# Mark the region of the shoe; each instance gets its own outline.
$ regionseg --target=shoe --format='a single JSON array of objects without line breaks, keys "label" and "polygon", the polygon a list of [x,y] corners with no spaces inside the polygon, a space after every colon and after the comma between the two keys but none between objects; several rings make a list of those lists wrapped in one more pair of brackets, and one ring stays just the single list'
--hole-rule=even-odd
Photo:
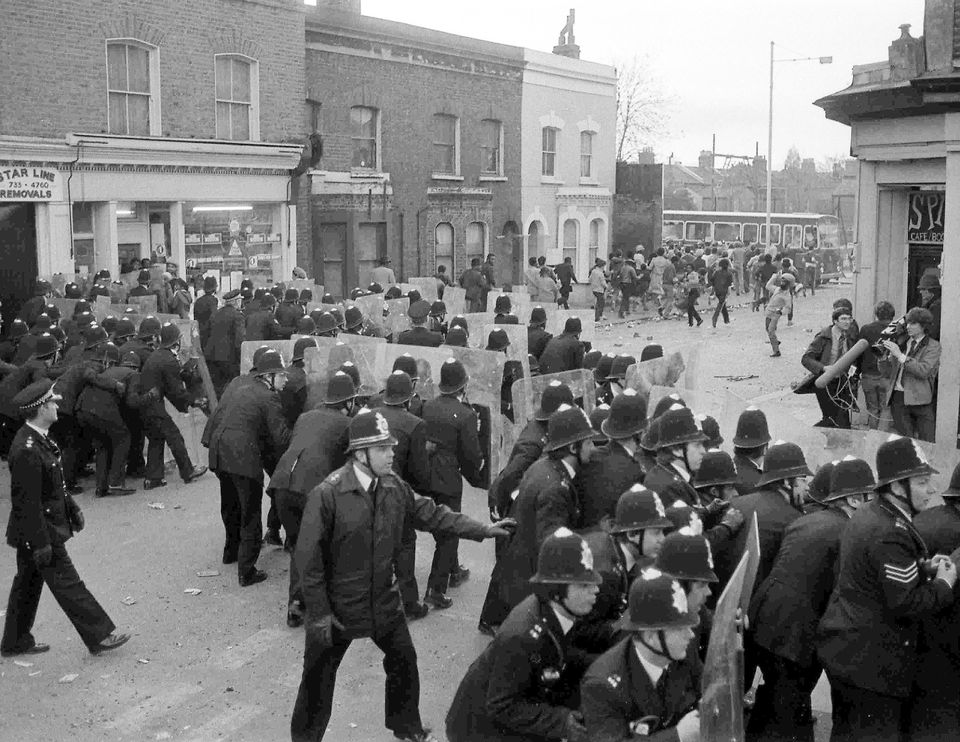
[{"label": "shoe", "polygon": [[449,582],[449,587],[454,588],[458,587],[467,581],[470,576],[470,570],[462,566],[458,566],[457,570],[450,575]]},{"label": "shoe", "polygon": [[425,728],[419,731],[403,733],[398,732],[394,732],[394,737],[404,742],[438,742],[437,738],[432,735],[432,730]]},{"label": "shoe", "polygon": [[195,480],[204,474],[208,471],[208,467],[204,466],[195,466],[191,472],[187,476],[183,477],[183,481],[187,484]]},{"label": "shoe", "polygon": [[103,491],[98,490],[96,494],[98,497],[117,496],[125,496],[130,495],[136,492],[135,489],[118,486],[111,486]]},{"label": "shoe", "polygon": [[65,486],[65,493],[72,495],[77,495],[83,493],[83,488],[77,484],[73,483]]},{"label": "shoe", "polygon": [[150,490],[166,486],[167,484],[166,480],[162,479],[145,479],[143,486],[144,490]]},{"label": "shoe", "polygon": [[702,319],[697,321],[697,327],[701,326],[703,324],[703,320]]},{"label": "shoe", "polygon": [[268,576],[267,573],[261,570],[255,568],[243,576],[239,577],[239,586],[244,587],[251,586],[257,584],[266,580]]},{"label": "shoe", "polygon": [[494,637],[498,628],[487,623],[481,620],[478,624],[478,630],[480,633],[490,637]]},{"label": "shoe", "polygon": [[443,593],[432,589],[428,589],[423,601],[438,610],[449,608],[453,603],[453,601]]},{"label": "shoe", "polygon": [[283,547],[283,542],[277,529],[268,529],[263,539],[263,543],[272,546]]},{"label": "shoe", "polygon": [[424,618],[429,612],[429,607],[426,603],[419,602],[410,604],[404,606],[404,612],[408,622]]},{"label": "shoe", "polygon": [[117,648],[128,642],[130,638],[130,634],[119,634],[114,632],[99,643],[88,648],[92,654],[97,655]]},{"label": "shoe", "polygon": [[40,643],[36,643],[29,647],[9,650],[0,650],[0,656],[5,657],[12,657],[22,655],[40,654],[49,651],[51,645]]},{"label": "shoe", "polygon": [[781,357],[782,354],[778,351],[776,351],[769,356],[772,358]]},{"label": "shoe", "polygon": [[222,555],[222,563],[226,565],[236,563],[238,560],[238,555],[237,550],[224,547]]},{"label": "shoe", "polygon": [[304,617],[303,610],[297,605],[291,605],[288,609],[286,620],[287,626],[291,628],[297,628],[303,625],[304,621]]}]

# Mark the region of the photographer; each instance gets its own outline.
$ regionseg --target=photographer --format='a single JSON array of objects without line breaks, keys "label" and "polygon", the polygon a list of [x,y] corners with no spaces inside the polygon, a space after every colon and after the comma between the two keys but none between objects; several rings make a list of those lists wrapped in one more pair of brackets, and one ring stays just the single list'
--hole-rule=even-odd
[{"label": "photographer", "polygon": [[883,300],[876,304],[874,311],[875,321],[864,325],[860,330],[858,338],[867,340],[871,347],[858,360],[858,370],[868,414],[868,428],[877,430],[889,395],[889,380],[878,366],[878,353],[872,350],[880,341],[883,336],[883,332],[894,319],[895,310],[890,302]]},{"label": "photographer", "polygon": [[893,340],[883,340],[883,345],[890,353],[889,359],[882,364],[890,371],[887,377],[893,381],[886,397],[893,416],[895,430],[902,435],[932,442],[935,436],[935,411],[933,402],[941,353],[940,343],[929,336],[929,330],[934,320],[930,311],[921,307],[913,307],[905,317],[907,339],[903,347]]}]

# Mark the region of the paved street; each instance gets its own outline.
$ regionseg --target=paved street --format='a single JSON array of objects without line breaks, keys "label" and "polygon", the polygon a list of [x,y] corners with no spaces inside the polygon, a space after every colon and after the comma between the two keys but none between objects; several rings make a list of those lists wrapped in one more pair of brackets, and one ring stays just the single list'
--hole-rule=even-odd
[{"label": "paved street", "polygon": [[[267,547],[259,563],[271,576],[266,583],[242,590],[237,584],[235,568],[219,564],[222,544],[217,480],[211,473],[186,488],[173,480],[168,487],[117,500],[95,500],[88,492],[78,497],[88,528],[67,545],[81,575],[122,631],[130,631],[134,638],[122,649],[92,658],[60,610],[45,591],[36,625],[36,638],[54,645],[48,654],[24,658],[29,666],[18,665],[11,659],[0,660],[0,738],[26,742],[68,738],[73,742],[109,740],[219,740],[259,742],[286,739],[288,721],[299,679],[303,633],[285,626],[287,555],[280,549]],[[771,391],[802,375],[798,362],[810,334],[828,321],[830,303],[849,289],[831,287],[797,303],[796,326],[782,331],[784,358],[770,360],[760,314],[736,308],[731,326],[712,332],[706,312],[704,327],[688,330],[685,321],[620,323],[601,332],[600,348],[638,353],[650,336],[670,350],[701,340],[701,372],[705,391],[715,393],[728,387],[745,398]],[[493,544],[462,543],[460,560],[473,570],[473,579],[453,592],[454,607],[412,624],[411,631],[419,651],[424,721],[442,734],[443,718],[461,675],[487,640],[474,630],[493,559]],[[382,723],[383,676],[378,649],[366,640],[352,646],[342,665],[328,740],[392,740]],[[14,550],[0,548],[0,587],[4,600],[13,574]],[[432,537],[420,535],[417,561],[423,587],[432,551]],[[9,476],[5,465],[0,476],[0,524],[6,524],[9,508]],[[475,491],[464,494],[465,510],[476,517],[485,517],[483,495]],[[817,419],[815,402],[810,398],[788,400],[808,422]],[[713,378],[714,374],[759,374],[761,379],[733,383]],[[218,570],[217,577],[197,577],[203,570]],[[825,708],[823,692],[817,695],[817,708]]]}]

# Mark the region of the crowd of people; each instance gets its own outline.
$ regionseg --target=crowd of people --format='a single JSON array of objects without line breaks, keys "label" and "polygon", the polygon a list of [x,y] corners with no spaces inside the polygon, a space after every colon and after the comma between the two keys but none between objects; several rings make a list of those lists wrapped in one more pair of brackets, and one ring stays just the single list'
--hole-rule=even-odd
[{"label": "crowd of people", "polygon": [[[290,551],[286,623],[306,630],[303,673],[289,726],[294,741],[322,739],[331,718],[337,671],[352,641],[370,637],[384,653],[385,724],[398,739],[419,742],[435,739],[420,715],[419,658],[407,624],[453,606],[455,590],[472,576],[459,559],[458,539],[496,539],[496,560],[476,627],[492,640],[465,672],[444,721],[450,742],[498,740],[626,740],[641,737],[700,740],[699,705],[714,604],[745,553],[749,524],[756,515],[760,545],[757,581],[743,629],[747,688],[759,667],[763,678],[747,720],[748,739],[813,740],[810,692],[823,670],[831,683],[834,740],[940,740],[960,727],[955,551],[960,547],[960,470],[933,509],[932,468],[912,438],[893,435],[876,452],[875,464],[849,456],[811,471],[805,452],[793,443],[772,440],[763,411],[749,407],[740,415],[729,451],[717,420],[692,411],[678,393],[654,404],[627,383],[628,368],[664,355],[661,346],[646,346],[640,356],[604,354],[580,340],[581,322],[573,317],[555,338],[545,331],[548,307],[533,307],[526,326],[531,368],[545,375],[585,368],[596,382],[591,405],[558,379],[545,385],[500,472],[490,472],[490,447],[482,444],[483,412],[467,400],[468,369],[452,356],[438,369],[436,398],[420,398],[421,348],[464,345],[470,330],[461,316],[446,320],[445,306],[408,295],[410,328],[392,339],[410,349],[397,357],[378,394],[368,395],[353,362],[329,369],[316,405],[308,407],[304,357],[319,336],[384,332],[356,307],[321,297],[321,308],[306,312],[312,297],[296,290],[240,288],[217,298],[218,286],[210,280],[192,307],[218,401],[201,437],[220,487],[224,564],[237,564],[238,584],[245,589],[269,579],[256,565],[264,542]],[[0,399],[13,489],[7,540],[18,552],[1,647],[4,657],[47,651],[31,634],[42,585],[48,585],[92,653],[113,649],[127,642],[78,577],[63,544],[85,524],[75,499],[82,468],[95,453],[97,496],[130,494],[123,477],[143,474],[145,488],[163,487],[163,446],[169,445],[185,483],[200,477],[164,404],[209,409],[194,376],[181,366],[179,326],[146,317],[136,326],[127,316],[97,323],[82,299],[70,318],[60,318],[41,284],[37,301],[20,311],[27,331],[4,346]],[[913,380],[923,366],[925,309],[904,318],[909,345],[885,348],[898,368],[888,393],[895,414],[923,424]],[[820,375],[848,350],[850,309],[846,305],[808,353]],[[256,350],[250,371],[240,374],[241,343],[297,336],[290,363],[267,344]],[[489,523],[460,513],[465,484],[487,487]],[[417,530],[431,533],[436,544],[424,591],[415,579]],[[498,300],[495,323],[519,324],[509,305]],[[484,347],[503,352],[506,333],[494,328]],[[262,515],[264,486],[270,502],[265,536]],[[514,401],[504,395],[499,413],[510,417]],[[351,297],[394,290],[374,284]],[[731,272],[717,252],[716,273]]]}]

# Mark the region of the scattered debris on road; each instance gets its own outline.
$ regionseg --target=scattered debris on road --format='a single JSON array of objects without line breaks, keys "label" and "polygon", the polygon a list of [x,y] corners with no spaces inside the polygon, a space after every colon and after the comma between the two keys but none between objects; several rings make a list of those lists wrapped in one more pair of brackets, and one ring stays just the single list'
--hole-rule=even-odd
[{"label": "scattered debris on road", "polygon": [[217,570],[201,570],[196,572],[196,577],[212,577],[219,576],[220,572]]},{"label": "scattered debris on road", "polygon": [[195,596],[201,594],[202,590],[198,588],[188,588],[183,591],[186,595],[187,594]]},{"label": "scattered debris on road", "polygon": [[70,673],[61,677],[57,682],[61,684],[66,684],[71,683],[79,677],[79,673]]},{"label": "scattered debris on road", "polygon": [[121,602],[125,605],[130,606],[136,604],[137,600],[131,596],[126,596],[128,597],[123,598]]},{"label": "scattered debris on road", "polygon": [[148,503],[148,507],[152,508],[153,509],[160,510],[165,509],[165,505],[161,502],[154,502],[152,503]]}]

